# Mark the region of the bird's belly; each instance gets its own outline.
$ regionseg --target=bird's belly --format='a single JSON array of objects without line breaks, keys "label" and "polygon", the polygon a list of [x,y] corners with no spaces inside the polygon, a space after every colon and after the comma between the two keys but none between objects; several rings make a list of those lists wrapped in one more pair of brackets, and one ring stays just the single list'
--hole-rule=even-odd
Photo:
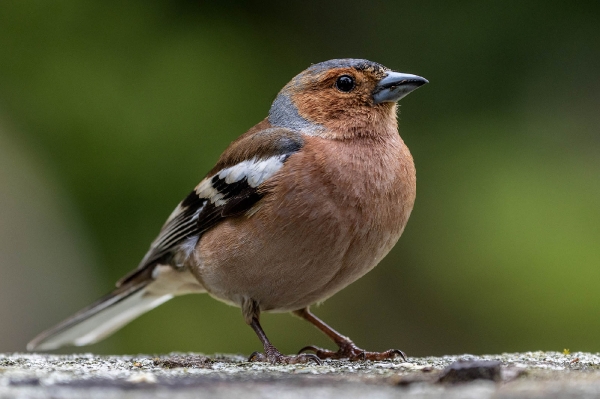
[{"label": "bird's belly", "polygon": [[[327,298],[367,273],[389,252],[400,236],[408,217],[405,207],[396,205],[395,209],[384,212],[385,218],[377,218],[361,210],[350,208],[342,212],[338,203],[321,199],[318,209],[310,209],[304,213],[284,211],[294,205],[277,207],[266,212],[262,209],[248,219],[246,216],[226,220],[206,233],[200,241],[194,268],[195,274],[211,295],[219,299],[239,306],[243,300],[251,298],[259,303],[262,311],[289,311],[303,308]],[[274,232],[271,226],[277,226]]]},{"label": "bird's belly", "polygon": [[285,172],[274,175],[264,186],[265,197],[258,203],[251,216],[245,215],[224,220],[202,236],[195,252],[193,272],[210,294],[219,299],[238,305],[249,299],[257,301],[262,311],[285,311],[296,310],[326,299],[372,269],[391,249],[400,237],[413,207],[415,196],[415,172],[412,158],[396,132],[387,144],[378,148],[345,142],[330,142],[326,145],[317,145],[322,139],[306,137],[303,151],[291,156],[285,164]]}]

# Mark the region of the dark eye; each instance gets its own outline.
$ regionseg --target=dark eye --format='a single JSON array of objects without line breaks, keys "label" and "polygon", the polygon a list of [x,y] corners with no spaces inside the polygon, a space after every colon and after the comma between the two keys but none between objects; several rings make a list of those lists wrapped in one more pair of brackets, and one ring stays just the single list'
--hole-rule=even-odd
[{"label": "dark eye", "polygon": [[354,78],[348,75],[341,75],[337,80],[335,84],[336,88],[341,91],[344,92],[349,92],[355,87],[355,83]]}]

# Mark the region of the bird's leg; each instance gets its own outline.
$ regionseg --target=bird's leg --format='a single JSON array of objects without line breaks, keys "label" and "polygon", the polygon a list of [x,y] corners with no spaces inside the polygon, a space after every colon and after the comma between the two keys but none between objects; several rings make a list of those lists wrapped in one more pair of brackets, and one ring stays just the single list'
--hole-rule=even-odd
[{"label": "bird's leg", "polygon": [[309,308],[305,308],[300,310],[294,311],[294,314],[308,321],[324,333],[336,343],[339,347],[338,351],[332,351],[314,346],[307,346],[301,349],[299,353],[307,351],[313,351],[321,359],[348,359],[352,361],[371,360],[376,361],[392,359],[396,357],[400,357],[406,361],[406,357],[403,351],[395,349],[388,350],[383,352],[368,352],[356,346],[350,338],[342,335],[329,326],[310,312]]},{"label": "bird's leg", "polygon": [[264,348],[264,353],[255,352],[250,355],[248,361],[269,362],[272,364],[292,364],[313,362],[320,365],[322,363],[317,356],[313,354],[300,354],[292,356],[283,355],[280,351],[271,344],[260,324],[258,306],[253,305],[253,314],[246,316],[245,314],[248,323],[253,329],[262,343]]}]

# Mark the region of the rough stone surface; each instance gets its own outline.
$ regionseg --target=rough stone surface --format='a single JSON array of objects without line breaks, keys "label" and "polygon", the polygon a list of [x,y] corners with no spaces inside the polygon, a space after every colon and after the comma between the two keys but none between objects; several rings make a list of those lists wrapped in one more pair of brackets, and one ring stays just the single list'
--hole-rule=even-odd
[{"label": "rough stone surface", "polygon": [[600,398],[600,354],[581,353],[565,354],[554,352],[528,352],[512,354],[477,356],[469,355],[419,358],[410,358],[406,361],[366,362],[325,361],[322,365],[272,365],[265,363],[248,363],[244,357],[231,355],[174,354],[161,356],[98,356],[90,354],[81,354],[62,356],[42,354],[0,354],[0,399],[9,398],[166,398],[170,399],[191,398],[338,398],[541,398]]}]

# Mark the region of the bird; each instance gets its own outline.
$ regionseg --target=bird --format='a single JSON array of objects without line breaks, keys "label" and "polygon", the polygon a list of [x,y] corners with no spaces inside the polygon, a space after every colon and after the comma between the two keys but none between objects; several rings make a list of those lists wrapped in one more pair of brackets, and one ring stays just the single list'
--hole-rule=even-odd
[{"label": "bird", "polygon": [[[314,315],[309,307],[321,303],[371,270],[384,258],[400,238],[412,211],[416,194],[416,173],[412,155],[399,134],[397,104],[399,100],[428,81],[420,76],[394,71],[378,63],[363,59],[344,58],[312,64],[283,87],[273,101],[267,117],[232,142],[221,155],[215,165],[170,215],[136,269],[119,280],[114,290],[64,321],[35,337],[27,346],[28,350],[51,350],[67,345],[82,346],[98,342],[142,314],[179,295],[205,292],[218,300],[240,308],[245,322],[253,329],[263,346],[263,351],[253,353],[248,360],[275,364],[318,363],[325,359],[384,360],[399,357],[406,359],[404,352],[394,349],[382,352],[365,351]],[[311,345],[302,348],[297,355],[283,355],[269,340],[260,323],[262,312],[289,312],[311,323],[336,343],[339,349],[334,351]]]}]

